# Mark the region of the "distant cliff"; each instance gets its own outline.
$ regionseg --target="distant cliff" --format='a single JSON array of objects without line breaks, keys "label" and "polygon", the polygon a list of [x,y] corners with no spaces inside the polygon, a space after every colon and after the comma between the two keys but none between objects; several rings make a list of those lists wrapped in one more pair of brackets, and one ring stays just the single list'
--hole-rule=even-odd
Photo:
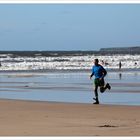
[{"label": "distant cliff", "polygon": [[101,48],[99,52],[102,54],[140,54],[140,47],[121,47],[117,48],[118,47],[114,48]]}]

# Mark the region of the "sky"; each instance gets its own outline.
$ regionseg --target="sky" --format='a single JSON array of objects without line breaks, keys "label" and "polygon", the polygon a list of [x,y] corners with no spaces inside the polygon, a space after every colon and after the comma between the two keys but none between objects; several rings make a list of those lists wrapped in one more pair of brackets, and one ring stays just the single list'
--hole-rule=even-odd
[{"label": "sky", "polygon": [[109,4],[104,4],[0,4],[0,50],[3,51],[19,51],[23,51],[28,50],[33,51],[38,50],[36,51],[50,50],[54,51],[59,50],[67,50],[65,51],[74,50],[99,50],[100,48],[140,46],[140,4]]}]

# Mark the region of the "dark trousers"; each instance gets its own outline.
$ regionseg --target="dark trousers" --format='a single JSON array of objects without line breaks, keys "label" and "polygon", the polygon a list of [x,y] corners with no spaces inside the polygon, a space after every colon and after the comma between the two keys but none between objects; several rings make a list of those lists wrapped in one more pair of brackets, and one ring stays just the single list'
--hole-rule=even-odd
[{"label": "dark trousers", "polygon": [[103,93],[107,88],[105,85],[104,79],[102,78],[101,80],[97,78],[97,79],[94,80],[95,87],[94,90],[95,96],[97,100],[98,98],[98,86],[100,88],[100,92]]}]

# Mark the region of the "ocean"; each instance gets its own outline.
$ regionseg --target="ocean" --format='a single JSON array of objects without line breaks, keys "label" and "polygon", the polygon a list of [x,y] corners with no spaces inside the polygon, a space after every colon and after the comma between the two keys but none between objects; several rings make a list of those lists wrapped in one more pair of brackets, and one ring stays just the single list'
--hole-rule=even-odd
[{"label": "ocean", "polygon": [[60,70],[90,70],[93,64],[93,59],[98,58],[100,62],[99,63],[104,66],[107,70],[118,70],[120,61],[122,64],[122,69],[127,70],[133,69],[132,70],[140,69],[140,55],[138,54],[133,55],[129,54],[105,54],[103,55],[88,51],[66,51],[46,52],[26,52],[22,51],[24,52],[6,52],[0,53],[0,63],[1,61],[0,71],[34,71],[38,70],[42,71],[46,71],[51,70],[49,71]]},{"label": "ocean", "polygon": [[[103,55],[88,51],[87,52],[77,51],[69,51],[61,52],[58,51],[54,52],[6,52],[0,53],[0,60],[1,64],[0,69],[0,99],[15,99],[22,100],[45,101],[62,102],[83,103],[87,103],[92,104],[94,95],[93,90],[93,79],[90,81],[89,77],[94,58],[99,58],[99,63],[104,66],[108,73],[105,80],[110,83],[112,88],[110,91],[108,90],[104,93],[99,93],[99,99],[101,104],[129,105],[140,105],[140,59],[140,55],[122,54],[105,54]],[[122,64],[121,70],[119,70],[119,62],[123,63]]]},{"label": "ocean", "polygon": [[[25,71],[1,72],[0,75],[0,99],[16,99],[20,100],[39,101],[65,102],[70,103],[85,103],[92,104],[94,95],[93,90],[93,81],[94,77],[91,81],[89,78],[90,74],[90,71],[66,71],[60,70],[62,71],[53,71],[55,72],[47,71],[44,72],[40,71]],[[140,105],[140,71],[108,71],[108,73],[105,79],[106,82],[109,82],[112,88],[104,93],[99,93],[99,99],[101,104],[124,105]]]}]

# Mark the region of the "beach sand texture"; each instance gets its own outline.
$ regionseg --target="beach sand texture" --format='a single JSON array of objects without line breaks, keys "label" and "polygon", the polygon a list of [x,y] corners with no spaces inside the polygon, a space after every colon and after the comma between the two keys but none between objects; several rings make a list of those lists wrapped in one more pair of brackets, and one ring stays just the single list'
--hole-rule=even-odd
[{"label": "beach sand texture", "polygon": [[82,104],[68,103],[46,102],[27,101],[9,100],[0,100],[0,136],[140,136],[140,106],[132,106],[110,105],[104,105]]}]

